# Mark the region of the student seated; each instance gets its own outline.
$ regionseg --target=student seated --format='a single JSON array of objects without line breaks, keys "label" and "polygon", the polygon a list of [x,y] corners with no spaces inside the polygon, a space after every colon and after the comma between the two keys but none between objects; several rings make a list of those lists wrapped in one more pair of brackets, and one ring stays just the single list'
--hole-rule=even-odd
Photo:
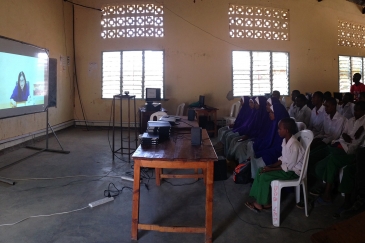
[{"label": "student seated", "polygon": [[272,96],[270,97],[278,99],[283,106],[286,107],[286,105],[285,100],[284,102],[281,98],[281,95],[279,91],[275,90],[272,92]]},{"label": "student seated", "polygon": [[240,105],[241,107],[239,112],[234,123],[235,124],[231,124],[228,126],[223,127],[218,130],[218,143],[214,145],[215,150],[222,149],[225,141],[225,139],[228,133],[232,131],[232,129],[236,128],[243,122],[248,118],[247,114],[251,112],[252,112],[249,106],[249,101],[250,97],[246,96],[242,96],[240,100]]},{"label": "student seated", "polygon": [[254,181],[249,195],[256,200],[253,202],[246,202],[245,205],[251,210],[258,212],[264,209],[271,208],[270,195],[271,182],[274,180],[290,180],[298,178],[301,172],[305,151],[300,142],[293,136],[298,130],[295,121],[290,118],[285,118],[279,121],[278,135],[282,138],[284,138],[282,142],[282,156],[278,158],[276,163],[258,169],[257,175]]},{"label": "student seated", "polygon": [[292,103],[289,108],[289,111],[288,112],[290,117],[294,117],[295,112],[297,108],[296,103],[296,99],[299,94],[300,96],[300,91],[298,90],[293,90],[291,94]]},{"label": "student seated", "polygon": [[297,96],[296,100],[296,104],[297,108],[294,112],[294,117],[296,122],[301,122],[305,123],[306,126],[309,127],[311,114],[311,109],[306,105],[307,103],[307,98],[302,94],[301,94]]},{"label": "student seated", "polygon": [[[345,194],[345,199],[343,205],[340,206],[333,215],[334,218],[339,218],[343,212],[347,211],[348,212],[355,213],[364,208],[365,202],[365,165],[364,161],[365,155],[365,143],[361,144],[355,155],[356,159],[350,164],[343,168],[343,176],[339,188],[339,192]],[[355,198],[354,203],[351,199]]]},{"label": "student seated", "polygon": [[348,119],[352,118],[354,115],[354,103],[352,103],[354,99],[352,94],[350,93],[345,93],[342,99],[342,103],[343,104],[339,105],[339,110],[338,108],[339,113]]},{"label": "student seated", "polygon": [[311,183],[315,182],[315,178],[316,176],[315,171],[315,167],[318,162],[326,157],[329,153],[327,145],[331,143],[331,141],[339,139],[339,138],[343,131],[346,120],[343,116],[339,114],[336,110],[337,103],[335,99],[331,97],[332,98],[328,98],[324,105],[326,114],[324,116],[323,126],[319,134],[320,135],[315,136],[311,144],[308,165],[308,184],[311,185]]},{"label": "student seated", "polygon": [[253,126],[254,121],[255,123],[256,112],[257,114],[257,109],[255,109],[255,104],[253,100],[254,99],[249,99],[249,106],[251,110],[251,112],[247,112],[246,115],[246,119],[241,122],[236,128],[233,128],[231,132],[226,134],[224,144],[225,144],[224,151],[226,155],[228,153],[227,152],[233,140],[236,141],[249,131]]},{"label": "student seated", "polygon": [[[336,140],[334,140],[329,148],[329,155],[324,159],[318,162],[315,170],[318,179],[325,182],[325,190],[323,195],[317,199],[316,203],[323,204],[327,204],[331,202],[331,190],[336,176],[337,176],[340,169],[345,166],[353,163],[355,156],[355,151],[363,141],[365,134],[364,130],[365,120],[365,102],[358,102],[355,106],[355,116],[347,121],[345,128],[340,138]],[[349,185],[354,186],[346,180],[349,178],[344,178],[341,183],[340,190],[346,193],[352,190],[352,188],[348,188]],[[346,202],[343,206],[347,209],[349,207],[348,202],[349,198],[347,198]],[[311,194],[318,195],[318,191],[311,191]]]},{"label": "student seated", "polygon": [[308,129],[312,131],[314,136],[320,135],[319,134],[321,130],[322,130],[325,112],[325,108],[323,105],[323,94],[321,91],[317,91],[313,94],[312,99],[312,103],[314,107],[311,112],[310,122],[308,128]]},{"label": "student seated", "polygon": [[[247,148],[247,155],[251,160],[251,174],[252,178],[255,178],[257,170],[257,168],[267,165],[271,165],[277,161],[277,158],[281,156],[281,147],[282,139],[277,132],[278,128],[278,124],[280,120],[290,117],[284,106],[282,106],[278,100],[274,98],[270,98],[272,99],[268,99],[268,104],[267,109],[269,112],[270,121],[267,127],[263,128],[262,132],[259,137],[248,143]],[[242,158],[239,158],[240,162],[242,161]]]},{"label": "student seated", "polygon": [[233,138],[228,149],[225,154],[227,159],[227,163],[232,164],[236,164],[236,160],[242,155],[247,153],[247,144],[251,138],[252,139],[258,137],[261,132],[263,131],[263,127],[267,127],[270,121],[268,113],[266,109],[266,98],[263,96],[259,96],[254,99],[255,115],[254,115],[252,123],[250,127],[244,131],[240,131],[243,135]]}]

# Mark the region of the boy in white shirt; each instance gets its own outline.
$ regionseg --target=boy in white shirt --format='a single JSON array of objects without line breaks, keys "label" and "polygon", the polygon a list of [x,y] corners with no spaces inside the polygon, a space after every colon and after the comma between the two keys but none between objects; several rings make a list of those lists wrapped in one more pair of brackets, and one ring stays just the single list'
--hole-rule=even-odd
[{"label": "boy in white shirt", "polygon": [[[339,139],[333,141],[331,147],[329,148],[330,154],[324,159],[318,162],[316,169],[316,173],[318,178],[326,182],[325,187],[325,191],[322,197],[318,198],[317,202],[321,204],[328,204],[331,200],[331,195],[330,193],[336,176],[341,168],[345,166],[353,163],[355,156],[355,151],[363,141],[365,135],[364,131],[365,119],[365,102],[358,102],[355,106],[354,112],[355,116],[347,121],[344,131]],[[346,188],[346,178],[341,183],[342,187],[345,187],[346,193],[352,189],[350,188]],[[347,207],[351,206],[348,203],[350,198],[348,196],[345,200],[347,204],[343,206]]]},{"label": "boy in white shirt", "polygon": [[342,100],[342,104],[340,105],[338,110],[340,114],[347,118],[348,119],[352,118],[354,115],[354,108],[355,104],[353,103],[352,103],[354,99],[353,100],[353,96],[351,93],[347,93],[343,96]]},{"label": "boy in white shirt", "polygon": [[258,212],[264,209],[270,208],[271,204],[269,203],[270,197],[270,189],[271,181],[276,180],[289,180],[298,178],[301,172],[305,150],[297,139],[293,136],[297,131],[297,127],[295,121],[290,118],[284,118],[279,122],[278,131],[280,137],[284,138],[282,144],[282,156],[278,158],[277,162],[271,165],[260,168],[253,183],[250,193],[250,196],[254,197],[256,201],[251,203],[246,201],[245,205],[251,210]]},{"label": "boy in white shirt", "polygon": [[309,126],[311,114],[311,109],[306,105],[307,103],[307,98],[302,94],[301,94],[297,96],[296,100],[296,104],[297,108],[294,113],[294,117],[297,123],[298,122],[303,122],[308,128]]},{"label": "boy in white shirt", "polygon": [[294,115],[296,111],[297,108],[296,103],[296,99],[299,94],[300,96],[300,91],[298,90],[293,90],[291,95],[292,103],[289,108],[289,111],[288,112],[290,117],[294,117]]},{"label": "boy in white shirt", "polygon": [[325,108],[323,105],[323,93],[320,91],[318,91],[313,94],[312,101],[312,103],[315,107],[312,109],[311,114],[310,123],[308,129],[312,131],[314,136],[315,136],[319,135],[323,127],[323,124],[325,113],[326,115]]}]

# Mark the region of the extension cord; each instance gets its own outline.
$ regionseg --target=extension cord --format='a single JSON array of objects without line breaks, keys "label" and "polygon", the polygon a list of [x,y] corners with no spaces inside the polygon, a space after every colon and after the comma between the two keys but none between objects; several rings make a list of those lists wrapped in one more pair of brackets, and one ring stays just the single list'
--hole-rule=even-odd
[{"label": "extension cord", "polygon": [[133,182],[134,180],[134,178],[127,176],[121,176],[121,179],[124,180],[130,181]]},{"label": "extension cord", "polygon": [[89,207],[91,208],[104,204],[108,202],[110,202],[114,200],[114,197],[107,197],[102,199],[101,199],[97,201],[95,201],[91,203],[89,203]]}]

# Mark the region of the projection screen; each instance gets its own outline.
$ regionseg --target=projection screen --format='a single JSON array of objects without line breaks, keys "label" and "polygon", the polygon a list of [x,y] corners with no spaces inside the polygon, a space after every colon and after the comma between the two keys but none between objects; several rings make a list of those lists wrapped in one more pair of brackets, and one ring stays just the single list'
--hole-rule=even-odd
[{"label": "projection screen", "polygon": [[43,112],[48,104],[48,91],[49,61],[48,52],[46,49],[0,36],[0,119],[10,117],[17,116],[39,112]]}]

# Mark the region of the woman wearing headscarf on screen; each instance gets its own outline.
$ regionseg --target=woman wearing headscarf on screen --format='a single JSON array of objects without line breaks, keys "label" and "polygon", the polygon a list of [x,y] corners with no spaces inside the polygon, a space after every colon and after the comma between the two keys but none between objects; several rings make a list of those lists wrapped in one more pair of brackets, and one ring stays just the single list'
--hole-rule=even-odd
[{"label": "woman wearing headscarf on screen", "polygon": [[23,71],[21,71],[18,76],[18,80],[16,85],[10,98],[10,102],[12,107],[17,107],[17,103],[20,102],[24,102],[28,101],[29,95],[29,84],[27,83],[25,75]]}]

